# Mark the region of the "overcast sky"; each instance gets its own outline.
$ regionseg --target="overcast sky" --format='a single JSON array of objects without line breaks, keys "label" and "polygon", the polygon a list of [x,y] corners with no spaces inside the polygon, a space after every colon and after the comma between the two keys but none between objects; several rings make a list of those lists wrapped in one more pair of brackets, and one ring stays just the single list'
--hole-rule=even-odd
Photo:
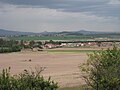
[{"label": "overcast sky", "polygon": [[52,31],[75,31],[85,29],[83,30],[100,31],[111,31],[120,32],[120,0],[0,0],[0,27],[1,29],[5,29],[19,31],[29,31],[33,32]]}]

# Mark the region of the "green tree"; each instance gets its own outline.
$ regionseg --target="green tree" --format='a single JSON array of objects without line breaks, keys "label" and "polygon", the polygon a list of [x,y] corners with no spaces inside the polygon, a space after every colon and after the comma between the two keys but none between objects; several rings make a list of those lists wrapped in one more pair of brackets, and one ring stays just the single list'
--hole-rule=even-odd
[{"label": "green tree", "polygon": [[29,43],[30,47],[33,47],[35,43],[35,41],[34,40],[30,41],[30,45]]},{"label": "green tree", "polygon": [[103,50],[99,52],[94,52],[93,54],[89,54],[89,60],[88,58],[87,63],[84,63],[84,64],[80,66],[80,70],[81,69],[83,73],[83,77],[88,86],[92,87],[92,89],[97,90],[120,90],[120,49],[119,49],[115,47],[114,47],[111,49]]}]

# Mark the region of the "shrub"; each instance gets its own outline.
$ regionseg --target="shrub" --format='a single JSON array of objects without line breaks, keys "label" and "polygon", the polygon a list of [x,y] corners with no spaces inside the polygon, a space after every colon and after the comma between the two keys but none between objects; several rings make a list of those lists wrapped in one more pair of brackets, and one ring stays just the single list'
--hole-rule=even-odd
[{"label": "shrub", "polygon": [[80,68],[83,72],[83,77],[86,82],[88,86],[92,87],[92,89],[97,90],[120,90],[120,49],[119,49],[115,47],[114,47],[111,49],[104,50],[97,52],[92,53],[94,54],[89,54],[89,60],[88,58],[87,63],[84,63],[84,64],[80,66]]},{"label": "shrub", "polygon": [[10,68],[8,69],[3,69],[2,73],[0,73],[0,90],[56,90],[58,87],[57,83],[56,83],[49,78],[50,79],[45,80],[43,76],[40,75],[40,74],[43,69],[42,70],[42,67],[40,71],[37,70],[36,72],[31,71],[30,73],[28,70],[24,70],[24,72],[18,75],[10,75]]},{"label": "shrub", "polygon": [[3,47],[1,48],[0,46],[0,53],[6,53],[13,52],[17,52],[21,51],[22,48],[19,46],[13,46],[11,47]]}]

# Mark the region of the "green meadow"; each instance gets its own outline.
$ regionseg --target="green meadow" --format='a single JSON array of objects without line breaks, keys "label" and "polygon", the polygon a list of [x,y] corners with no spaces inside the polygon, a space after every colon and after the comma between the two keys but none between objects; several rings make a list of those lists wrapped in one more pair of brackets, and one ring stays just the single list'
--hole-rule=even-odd
[{"label": "green meadow", "polygon": [[45,50],[50,53],[91,53],[96,51],[100,51],[98,50],[60,50],[50,49]]},{"label": "green meadow", "polygon": [[9,37],[9,39],[16,40],[24,40],[28,41],[33,40],[76,40],[79,39],[77,40],[82,39],[89,39],[93,37],[89,36],[86,36],[82,35],[78,36],[74,35],[70,35],[66,36],[19,36],[13,37]]}]

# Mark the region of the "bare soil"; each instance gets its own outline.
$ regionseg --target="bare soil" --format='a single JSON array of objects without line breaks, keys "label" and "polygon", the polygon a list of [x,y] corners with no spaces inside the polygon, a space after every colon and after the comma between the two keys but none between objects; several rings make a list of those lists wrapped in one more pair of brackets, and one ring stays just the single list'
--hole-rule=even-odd
[{"label": "bare soil", "polygon": [[33,71],[36,66],[42,67],[46,67],[44,71],[41,74],[46,78],[48,78],[50,76],[54,81],[58,82],[58,84],[62,87],[76,86],[77,85],[84,84],[84,82],[81,77],[81,74],[78,67],[80,65],[78,64],[84,63],[87,59],[88,58],[86,54],[87,53],[55,53],[39,52],[32,52],[28,51],[30,52],[22,52],[12,53],[4,54],[0,54],[0,70],[3,70],[1,69],[11,67],[11,72],[12,74],[16,74],[20,73],[25,69],[29,69],[29,70],[33,69]]}]

